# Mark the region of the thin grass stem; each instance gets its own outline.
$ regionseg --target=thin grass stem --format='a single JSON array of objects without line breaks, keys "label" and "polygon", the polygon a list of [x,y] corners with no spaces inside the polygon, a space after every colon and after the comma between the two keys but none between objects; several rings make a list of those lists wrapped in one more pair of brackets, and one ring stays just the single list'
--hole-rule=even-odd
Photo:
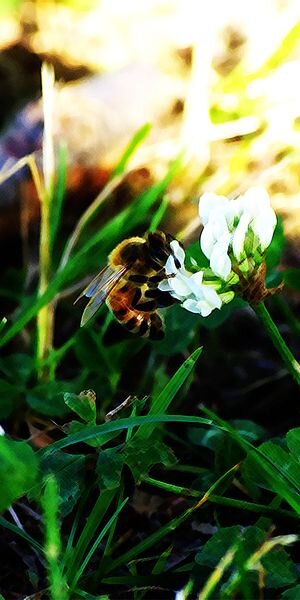
[{"label": "thin grass stem", "polygon": [[280,355],[289,372],[292,376],[297,384],[300,385],[300,365],[291,352],[286,344],[264,303],[262,302],[252,307],[263,326],[266,332],[269,336],[273,344]]},{"label": "thin grass stem", "polygon": [[[209,500],[212,504],[216,504],[230,507],[237,509],[250,511],[261,514],[267,514],[280,517],[297,520],[298,522],[299,516],[286,509],[275,508],[267,505],[226,497],[221,495],[211,494]],[[143,482],[174,494],[189,497],[200,498],[203,493],[194,489],[175,485],[159,480],[158,480],[146,475],[142,477]]]},{"label": "thin grass stem", "polygon": [[[40,182],[34,162],[30,164],[33,177],[40,200],[41,212],[40,238],[39,257],[40,270],[39,289],[39,296],[42,296],[46,290],[50,281],[51,271],[51,205],[53,197],[53,190],[55,170],[54,161],[53,130],[53,124],[54,70],[46,64],[42,65],[42,79],[44,126],[43,151],[43,184]],[[53,346],[54,314],[54,306],[53,302],[49,302],[40,310],[37,316],[37,354],[38,378],[44,380],[55,374],[48,368],[40,365],[47,357]]]},{"label": "thin grass stem", "polygon": [[58,269],[62,270],[66,265],[69,259],[70,255],[78,240],[83,230],[87,224],[94,215],[98,209],[101,205],[119,185],[123,178],[125,174],[118,175],[109,181],[107,184],[83,214],[79,220],[65,247]]}]

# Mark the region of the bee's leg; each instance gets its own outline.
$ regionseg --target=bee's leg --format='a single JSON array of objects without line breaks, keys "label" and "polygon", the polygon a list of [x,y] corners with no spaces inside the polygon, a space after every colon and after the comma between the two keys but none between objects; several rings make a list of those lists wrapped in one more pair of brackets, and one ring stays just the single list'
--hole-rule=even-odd
[{"label": "bee's leg", "polygon": [[149,278],[147,275],[139,274],[132,274],[128,276],[128,280],[138,285],[142,285],[148,282]]},{"label": "bee's leg", "polygon": [[159,269],[161,270],[155,275],[150,276],[148,279],[148,281],[149,285],[153,284],[157,284],[167,278],[164,268],[163,269]]},{"label": "bee's leg", "polygon": [[136,306],[139,302],[142,296],[142,294],[141,289],[137,287],[134,294],[131,303],[131,305],[134,309]]},{"label": "bee's leg", "polygon": [[160,290],[157,288],[153,289],[150,289],[146,290],[144,296],[155,300],[157,308],[162,308],[170,306],[174,304],[178,303],[178,300],[172,297],[168,292],[164,292]]},{"label": "bee's leg", "polygon": [[[149,275],[151,276],[144,274],[134,273],[128,276],[128,280],[136,284],[137,285],[152,284],[156,284],[169,277],[165,272],[164,267],[163,269],[160,265],[159,271],[154,275]],[[172,276],[174,275],[169,275]]]},{"label": "bee's leg", "polygon": [[148,283],[149,287],[156,287],[158,283],[159,283],[164,280],[175,277],[177,275],[174,273],[166,274],[164,269],[160,269],[162,270],[155,275],[149,277],[148,279]]},{"label": "bee's leg", "polygon": [[158,341],[164,338],[164,325],[163,321],[159,315],[157,313],[153,313],[150,317],[150,328],[148,337],[152,340]]},{"label": "bee's leg", "polygon": [[134,294],[133,298],[131,302],[131,307],[134,309],[139,310],[142,312],[150,312],[156,309],[157,308],[157,304],[155,300],[151,298],[152,299],[146,299],[145,301],[141,291],[138,287]]}]

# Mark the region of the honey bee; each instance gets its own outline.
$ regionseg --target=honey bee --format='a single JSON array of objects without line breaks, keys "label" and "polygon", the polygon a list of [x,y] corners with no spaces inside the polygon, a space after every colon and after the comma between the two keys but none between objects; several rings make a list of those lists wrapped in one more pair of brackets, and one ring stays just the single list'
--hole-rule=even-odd
[{"label": "honey bee", "polygon": [[175,257],[170,244],[174,238],[170,235],[157,231],[153,233],[148,233],[145,238],[137,237],[132,237],[119,243],[109,256],[108,264],[91,282],[82,292],[75,302],[84,296],[90,299],[83,312],[81,320],[81,326],[85,325],[105,301],[119,323],[132,333],[155,340],[161,340],[164,336],[164,323],[157,310],[178,302],[167,293],[158,289],[158,284],[167,277],[164,266],[169,256],[173,256],[176,268],[180,268],[179,259]]}]

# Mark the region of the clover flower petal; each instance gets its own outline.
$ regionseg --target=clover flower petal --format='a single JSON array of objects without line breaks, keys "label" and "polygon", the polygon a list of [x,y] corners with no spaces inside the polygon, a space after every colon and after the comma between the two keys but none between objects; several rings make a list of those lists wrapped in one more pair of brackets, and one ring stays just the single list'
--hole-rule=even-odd
[{"label": "clover flower petal", "polygon": [[254,219],[251,225],[253,231],[259,241],[261,250],[263,251],[270,245],[273,235],[276,224],[276,216],[273,210],[263,209]]},{"label": "clover flower petal", "polygon": [[189,287],[192,293],[196,296],[199,294],[199,290],[203,287],[203,271],[199,271],[189,276]]},{"label": "clover flower petal", "polygon": [[184,274],[179,272],[175,277],[171,279],[169,283],[174,296],[175,297],[180,300],[184,298],[190,294],[191,292],[189,285],[189,277],[188,277]]},{"label": "clover flower petal", "polygon": [[247,213],[243,213],[241,217],[232,237],[232,249],[235,257],[239,262],[242,258],[244,249],[245,238],[249,227],[249,225],[251,219],[251,215]]},{"label": "clover flower petal", "polygon": [[215,238],[213,229],[212,225],[208,223],[204,228],[201,235],[200,240],[200,242],[201,248],[204,254],[207,258],[210,258],[212,252],[215,244]]},{"label": "clover flower petal", "polygon": [[208,222],[212,212],[216,210],[220,211],[224,213],[228,205],[229,201],[226,197],[211,193],[204,193],[201,198],[201,203],[199,203],[199,215],[201,220],[204,226]]},{"label": "clover flower petal", "polygon": [[170,242],[170,246],[174,255],[180,263],[181,266],[184,265],[185,256],[185,252],[184,250],[177,240],[173,240]]},{"label": "clover flower petal", "polygon": [[205,318],[206,317],[210,315],[213,311],[213,310],[217,308],[221,308],[221,306],[214,306],[204,299],[200,300],[199,300],[198,304],[199,310],[200,315]]},{"label": "clover flower petal", "polygon": [[204,300],[208,303],[209,303],[212,308],[221,308],[222,303],[220,297],[214,288],[208,285],[204,286],[203,285],[202,291]]},{"label": "clover flower petal", "polygon": [[247,275],[247,269],[253,270],[256,264],[253,260],[254,256],[258,266],[262,259],[262,255],[271,242],[276,224],[276,215],[270,203],[269,196],[265,190],[253,187],[248,190],[245,194],[231,201],[222,196],[206,193],[199,200],[199,214],[204,226],[200,239],[201,249],[210,261],[210,267],[215,274],[226,281],[232,269],[239,269],[239,265],[243,264],[243,274]]},{"label": "clover flower petal", "polygon": [[171,247],[174,254],[169,256],[166,262],[165,269],[167,279],[159,283],[158,287],[160,291],[167,292],[181,303],[183,307],[191,312],[200,314],[203,316],[207,316],[216,308],[220,309],[222,305],[222,301],[211,283],[203,282],[204,274],[201,270],[195,273],[191,273],[185,268],[184,263],[185,253],[181,246],[173,243]]},{"label": "clover flower petal", "polygon": [[165,292],[169,292],[169,294],[172,290],[172,288],[170,286],[170,279],[166,279],[164,280],[158,284],[158,289],[161,291]]},{"label": "clover flower petal", "polygon": [[217,293],[212,287],[208,285],[204,285],[199,292],[198,298],[196,297],[186,299],[183,303],[182,306],[187,310],[194,313],[197,313],[204,317],[209,316],[214,309],[220,309],[222,305],[222,301]]},{"label": "clover flower petal", "polygon": [[167,275],[170,275],[176,272],[177,270],[174,259],[173,255],[170,255],[167,260],[164,268]]},{"label": "clover flower petal", "polygon": [[201,248],[203,252],[207,258],[211,258],[212,253],[216,244],[217,244],[221,247],[222,246],[224,252],[227,252],[231,237],[228,229],[226,221],[223,215],[221,215],[220,218],[216,218],[211,220],[204,228],[200,240]]},{"label": "clover flower petal", "polygon": [[228,278],[231,271],[231,261],[227,253],[223,244],[221,242],[220,244],[216,243],[211,254],[210,259],[210,266],[213,272],[219,277],[224,280]]}]

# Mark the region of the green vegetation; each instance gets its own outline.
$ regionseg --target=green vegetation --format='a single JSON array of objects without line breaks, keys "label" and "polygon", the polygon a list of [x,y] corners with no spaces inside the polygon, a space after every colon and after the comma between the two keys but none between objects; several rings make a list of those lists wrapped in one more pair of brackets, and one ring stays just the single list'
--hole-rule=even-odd
[{"label": "green vegetation", "polygon": [[[72,305],[89,277],[106,265],[108,253],[124,238],[158,228],[168,212],[168,185],[184,172],[181,155],[173,162],[163,178],[108,218],[104,213],[111,196],[129,170],[131,157],[150,131],[146,124],[133,138],[107,184],[66,237],[63,225],[67,157],[64,147],[60,149],[57,169],[50,184],[46,180],[47,164],[41,177],[29,159],[42,207],[38,282],[29,295],[23,270],[8,268],[1,284],[1,294],[8,308],[0,327],[0,419],[6,433],[0,437],[1,510],[0,527],[24,557],[25,582],[32,598],[39,593],[50,600],[125,598],[172,598],[181,589],[180,599],[278,598],[296,600],[300,593],[297,526],[300,509],[300,428],[295,420],[300,367],[295,359],[300,322],[284,296],[273,296],[264,304],[259,304],[255,312],[238,298],[205,319],[175,306],[165,310],[166,339],[157,343],[122,332],[104,305],[86,327],[79,329],[81,307]],[[267,285],[276,287],[283,280],[288,290],[300,292],[300,268],[279,266],[287,243],[280,218],[267,256]],[[232,155],[222,193],[239,186],[245,166],[236,159],[240,150],[242,163],[249,149],[249,139],[243,139]],[[252,78],[265,76],[294,46],[294,28],[275,54]],[[226,91],[245,88],[252,76],[238,71],[227,77]],[[208,266],[197,243],[187,248],[187,255]],[[216,104],[214,111],[216,123],[224,117]],[[238,118],[246,112],[246,104],[237,109]],[[280,354],[274,353],[270,337]],[[101,226],[94,226],[100,216]],[[282,333],[274,324],[280,322]]]}]

